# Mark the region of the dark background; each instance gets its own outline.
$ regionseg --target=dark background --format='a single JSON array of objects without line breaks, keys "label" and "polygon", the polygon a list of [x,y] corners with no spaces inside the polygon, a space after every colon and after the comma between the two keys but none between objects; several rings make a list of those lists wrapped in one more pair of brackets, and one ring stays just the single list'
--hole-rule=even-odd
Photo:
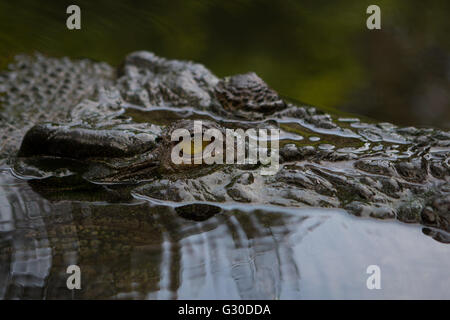
[{"label": "dark background", "polygon": [[[366,1],[362,0],[340,1],[218,1],[212,0],[190,1],[185,0],[167,1],[72,1],[0,0],[0,67],[4,69],[16,54],[38,51],[53,56],[85,57],[118,65],[126,54],[135,50],[148,50],[169,58],[188,59],[203,63],[219,76],[255,71],[281,94],[318,106],[326,110],[340,110],[368,116],[376,120],[393,122],[400,125],[431,126],[450,128],[450,1]],[[381,7],[382,30],[367,30],[366,25],[366,7],[374,3]],[[74,3],[81,7],[81,30],[71,31],[66,28],[66,7]]]}]

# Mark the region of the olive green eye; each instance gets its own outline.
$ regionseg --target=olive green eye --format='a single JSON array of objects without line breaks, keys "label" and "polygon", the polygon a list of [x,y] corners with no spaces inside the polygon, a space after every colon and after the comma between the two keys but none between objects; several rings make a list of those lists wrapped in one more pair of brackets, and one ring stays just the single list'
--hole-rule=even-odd
[{"label": "olive green eye", "polygon": [[200,148],[196,147],[196,146],[193,140],[184,142],[186,141],[181,142],[180,146],[181,146],[184,153],[185,151],[187,155],[194,155],[201,154],[206,147],[206,146],[210,144],[210,141],[202,141],[202,144]]}]

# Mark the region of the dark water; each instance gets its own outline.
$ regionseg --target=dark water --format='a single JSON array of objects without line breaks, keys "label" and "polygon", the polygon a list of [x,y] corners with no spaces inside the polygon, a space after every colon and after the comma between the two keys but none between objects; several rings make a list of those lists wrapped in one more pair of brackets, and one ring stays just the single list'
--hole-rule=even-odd
[{"label": "dark water", "polygon": [[[322,108],[343,110],[402,125],[450,127],[450,59],[449,22],[450,2],[445,0],[377,1],[382,13],[382,30],[370,31],[366,28],[366,9],[373,1],[349,0],[344,2],[338,1],[187,1],[183,0],[161,1],[64,1],[17,0],[13,1],[0,1],[0,65],[4,65],[19,53],[38,51],[54,56],[85,57],[118,65],[126,54],[135,50],[150,50],[163,57],[194,60],[204,64],[219,76],[255,71],[280,93]],[[66,27],[66,7],[71,4],[78,4],[81,8],[82,20],[81,31],[69,31]]]},{"label": "dark water", "polygon": [[[342,210],[269,208],[241,205],[222,205],[220,213],[201,223],[184,219],[168,204],[157,204],[139,199],[124,203],[65,201],[49,201],[42,198],[24,181],[13,178],[5,171],[0,178],[0,298],[95,299],[102,298],[135,299],[177,298],[198,299],[224,298],[229,299],[320,299],[441,298],[450,299],[448,271],[450,267],[449,246],[424,235],[419,226],[369,220],[352,217]],[[82,289],[72,292],[66,288],[66,267],[71,264],[79,265],[82,272]],[[381,268],[381,290],[368,290],[366,268],[374,264]]]},{"label": "dark water", "polygon": [[[173,203],[156,203],[138,196],[126,201],[102,202],[83,190],[69,198],[62,189],[45,195],[31,183],[13,177],[6,167],[0,170],[0,298],[62,299],[67,298],[195,298],[331,299],[344,298],[450,298],[449,245],[435,240],[421,226],[356,218],[341,210],[299,209],[229,204],[215,204],[219,212],[204,221],[187,220]],[[170,58],[191,59],[202,63],[220,76],[253,70],[284,95],[327,109],[344,110],[399,124],[450,127],[450,73],[448,1],[377,1],[382,9],[382,31],[371,31],[365,28],[367,1],[326,2],[212,1],[122,1],[64,1],[52,2],[19,0],[12,2],[0,1],[0,62],[3,67],[18,53],[30,53],[36,50],[52,56],[86,57],[118,65],[128,52],[145,49]],[[65,26],[67,4],[78,3],[82,9],[82,31],[68,31]],[[66,288],[66,267],[72,264],[80,265],[82,273],[82,290],[71,291]],[[367,290],[368,265],[378,265],[381,269],[381,290]],[[135,110],[135,120],[140,116]]]}]

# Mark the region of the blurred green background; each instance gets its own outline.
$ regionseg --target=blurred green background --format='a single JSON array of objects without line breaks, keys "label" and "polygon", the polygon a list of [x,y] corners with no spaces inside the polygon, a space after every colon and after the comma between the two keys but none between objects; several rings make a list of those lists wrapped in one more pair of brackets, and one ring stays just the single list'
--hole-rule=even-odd
[{"label": "blurred green background", "polygon": [[[330,110],[342,110],[401,125],[432,126],[450,128],[450,0],[412,1],[368,1],[362,0],[340,1],[220,1],[210,0],[190,1],[186,0],[164,1],[74,1],[0,0],[0,67],[4,68],[17,53],[30,53],[37,51],[53,56],[85,57],[118,65],[126,54],[135,50],[148,50],[169,58],[188,59],[203,63],[219,76],[255,71],[281,94]],[[74,3],[81,7],[82,29],[69,31],[66,27],[66,7]],[[382,30],[367,30],[366,25],[366,7],[374,3],[381,7]]]}]

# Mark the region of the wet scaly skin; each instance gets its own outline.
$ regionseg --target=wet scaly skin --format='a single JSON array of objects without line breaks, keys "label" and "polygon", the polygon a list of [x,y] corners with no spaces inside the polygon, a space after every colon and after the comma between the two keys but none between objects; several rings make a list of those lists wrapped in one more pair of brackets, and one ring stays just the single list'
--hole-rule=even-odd
[{"label": "wet scaly skin", "polygon": [[[433,129],[403,128],[387,123],[371,124],[355,119],[340,119],[310,107],[286,103],[255,74],[238,75],[220,80],[202,65],[157,57],[147,51],[129,54],[115,79],[109,66],[86,61],[80,64],[66,60],[21,57],[11,71],[2,74],[2,88],[8,91],[2,95],[2,121],[10,125],[2,126],[3,134],[14,138],[6,141],[4,160],[8,159],[16,174],[47,181],[81,175],[89,183],[135,183],[132,193],[163,201],[197,201],[254,203],[298,207],[308,206],[344,208],[355,215],[382,218],[396,218],[402,221],[420,223],[449,232],[450,180],[450,133]],[[261,177],[257,167],[227,166],[219,167],[175,165],[168,159],[173,143],[169,138],[172,131],[177,128],[192,129],[192,120],[204,119],[207,126],[220,128],[233,127],[281,128],[280,154],[282,165],[276,176]],[[19,120],[28,117],[26,110],[19,117],[12,113],[19,100],[30,101],[37,98],[28,92],[38,92],[45,112],[43,118],[31,120],[38,123],[59,108],[58,91],[52,92],[45,83],[33,81],[33,70],[54,68],[68,71],[54,74],[50,81],[63,82],[74,77],[69,71],[87,68],[95,74],[97,87],[90,89],[84,88],[84,93],[66,96],[63,105],[67,113],[59,119],[52,119],[53,125],[37,125],[50,130],[31,129],[22,143],[18,158],[14,158],[20,145],[17,138],[23,136],[29,124],[22,126]],[[127,116],[126,110],[138,109],[142,112],[164,112],[156,107],[171,111],[178,119],[165,126],[152,122],[152,117],[143,123]],[[65,164],[46,167],[36,158],[77,159],[83,166]],[[74,86],[70,80],[66,83],[75,94],[84,85]],[[188,120],[184,120],[183,107],[193,108]],[[21,84],[26,81],[34,84],[35,90]],[[29,102],[31,113],[36,105]]]}]

